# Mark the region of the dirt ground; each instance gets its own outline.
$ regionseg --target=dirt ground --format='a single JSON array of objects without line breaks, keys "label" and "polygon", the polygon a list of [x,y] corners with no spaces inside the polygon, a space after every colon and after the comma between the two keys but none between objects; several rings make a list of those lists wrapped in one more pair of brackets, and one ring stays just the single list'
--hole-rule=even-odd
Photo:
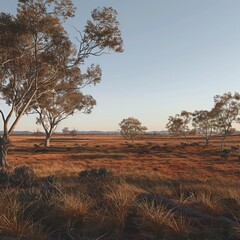
[{"label": "dirt ground", "polygon": [[31,165],[40,176],[46,176],[51,174],[68,175],[76,174],[85,169],[94,168],[105,167],[122,174],[156,174],[171,179],[179,178],[190,179],[222,178],[231,180],[240,178],[240,136],[230,136],[227,138],[224,151],[220,151],[220,137],[214,136],[209,146],[205,146],[203,137],[193,137],[181,138],[175,140],[169,136],[153,135],[147,135],[133,143],[125,141],[122,136],[116,135],[81,135],[74,137],[69,136],[55,135],[51,141],[51,147],[47,149],[41,144],[44,142],[44,136],[20,136],[14,135],[12,141],[14,146],[9,153],[9,158],[11,168],[26,164]]}]

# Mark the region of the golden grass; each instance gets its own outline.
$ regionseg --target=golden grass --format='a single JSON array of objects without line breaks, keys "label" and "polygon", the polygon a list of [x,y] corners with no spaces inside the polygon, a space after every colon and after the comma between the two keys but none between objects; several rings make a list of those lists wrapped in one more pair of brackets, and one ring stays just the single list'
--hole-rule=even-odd
[{"label": "golden grass", "polygon": [[145,224],[152,229],[153,233],[158,237],[165,237],[167,233],[168,228],[172,219],[173,219],[174,214],[172,209],[168,209],[165,205],[161,204],[162,203],[155,205],[157,204],[153,201],[150,202],[146,201],[142,201],[137,204],[138,209],[138,213],[142,219],[143,219]]},{"label": "golden grass", "polygon": [[40,218],[38,222],[33,222],[32,217],[33,212],[28,213],[30,212],[27,211],[31,203],[28,205],[20,204],[17,200],[6,195],[4,197],[5,199],[2,198],[1,204],[0,219],[0,229],[1,235],[15,237],[20,240],[32,239],[41,240],[47,240],[48,238],[47,236],[42,229],[41,224],[41,220]]},{"label": "golden grass", "polygon": [[[239,222],[240,216],[240,189],[238,185],[240,174],[239,152],[234,150],[229,155],[228,159],[222,159],[219,147],[220,139],[216,137],[210,146],[206,147],[203,140],[198,138],[182,139],[174,141],[167,136],[146,136],[132,144],[128,144],[119,136],[80,136],[74,139],[69,137],[55,136],[52,142],[52,146],[48,149],[33,147],[44,139],[30,137],[14,136],[15,148],[9,154],[12,173],[14,168],[23,165],[33,166],[38,178],[37,185],[27,188],[22,186],[14,187],[9,184],[0,186],[0,237],[14,237],[21,240],[53,240],[65,235],[72,239],[87,240],[103,239],[107,240],[120,239],[124,240],[139,239],[179,239],[194,240],[199,239],[236,240],[240,238]],[[201,217],[193,217],[163,202],[150,199],[155,195],[157,199],[166,198],[180,206],[195,210],[212,217],[225,217],[231,221],[227,224],[215,221],[207,222]],[[84,178],[80,180],[77,174],[83,170],[102,167],[113,171],[113,176]],[[238,145],[238,135],[231,139],[227,139],[226,148]],[[46,183],[45,178],[49,175],[55,175],[58,182]],[[200,142],[200,146],[190,145]],[[142,199],[141,195],[150,196]]]}]

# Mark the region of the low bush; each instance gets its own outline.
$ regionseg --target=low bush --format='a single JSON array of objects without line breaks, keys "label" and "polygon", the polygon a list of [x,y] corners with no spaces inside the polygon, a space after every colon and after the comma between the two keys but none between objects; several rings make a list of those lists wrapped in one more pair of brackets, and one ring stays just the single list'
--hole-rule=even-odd
[{"label": "low bush", "polygon": [[0,173],[0,184],[6,184],[9,180],[10,177],[8,172],[1,170]]},{"label": "low bush", "polygon": [[104,168],[92,168],[92,169],[81,171],[79,174],[80,179],[85,178],[100,178],[111,177],[113,176],[113,172],[111,170]]},{"label": "low bush", "polygon": [[12,184],[12,185],[17,186],[21,185],[23,187],[29,187],[35,184],[36,182],[36,175],[33,169],[29,166],[22,166],[15,168],[15,169],[10,179]]}]

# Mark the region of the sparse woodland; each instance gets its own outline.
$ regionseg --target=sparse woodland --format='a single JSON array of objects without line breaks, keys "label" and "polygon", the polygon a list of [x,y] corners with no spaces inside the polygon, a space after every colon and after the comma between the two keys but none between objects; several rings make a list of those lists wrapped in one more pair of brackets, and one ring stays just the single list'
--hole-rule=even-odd
[{"label": "sparse woodland", "polygon": [[[234,126],[239,123],[240,97],[238,93],[226,93],[214,97],[213,109],[208,110],[184,111],[169,118],[166,127],[170,134],[165,135],[147,134],[147,129],[138,119],[131,117],[122,120],[119,125],[121,135],[98,136],[94,135],[78,136],[76,129],[62,128],[63,135],[53,135],[59,123],[77,112],[90,114],[97,101],[90,95],[83,94],[82,89],[90,85],[96,86],[101,80],[102,71],[99,65],[92,64],[82,73],[82,67],[88,58],[100,57],[104,53],[119,53],[123,51],[123,44],[116,11],[108,7],[94,9],[83,30],[78,31],[79,46],[74,46],[62,24],[75,15],[75,7],[71,0],[19,0],[16,17],[5,12],[0,14],[0,101],[7,106],[8,111],[0,109],[1,125],[3,132],[0,138],[0,239],[7,240],[167,240],[240,240],[240,152],[239,135]],[[36,122],[44,128],[44,134],[37,130],[33,136],[15,136],[13,132],[24,114],[36,114]]]},{"label": "sparse woodland", "polygon": [[[221,149],[222,151],[224,148],[224,143],[227,137],[228,136],[235,133],[237,129],[233,128],[233,124],[240,124],[240,96],[238,92],[233,94],[229,92],[222,95],[216,95],[214,98],[214,107],[210,110],[197,110],[193,113],[185,111],[182,111],[181,114],[176,114],[174,117],[172,116],[169,117],[166,127],[171,135],[172,135],[176,138],[179,136],[184,136],[194,134],[199,134],[204,136],[205,140],[205,144],[208,145],[212,134],[217,134],[222,136]],[[192,129],[189,127],[192,121]]]}]

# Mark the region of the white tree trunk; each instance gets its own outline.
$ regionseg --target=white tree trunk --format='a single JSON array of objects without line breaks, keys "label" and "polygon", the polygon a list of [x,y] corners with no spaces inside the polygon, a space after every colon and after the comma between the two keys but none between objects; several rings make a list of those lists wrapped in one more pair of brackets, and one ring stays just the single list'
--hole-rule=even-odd
[{"label": "white tree trunk", "polygon": [[51,137],[50,135],[46,135],[45,140],[45,146],[47,149],[50,145],[50,141]]}]

